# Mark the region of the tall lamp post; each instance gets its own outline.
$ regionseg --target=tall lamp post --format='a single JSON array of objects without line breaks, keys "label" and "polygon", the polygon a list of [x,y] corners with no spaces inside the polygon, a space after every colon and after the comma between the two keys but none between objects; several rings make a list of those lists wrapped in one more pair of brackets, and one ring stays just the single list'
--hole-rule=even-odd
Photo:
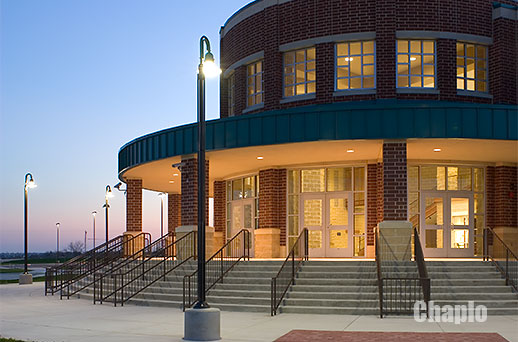
[{"label": "tall lamp post", "polygon": [[108,199],[114,197],[110,186],[108,185],[106,186],[105,195],[105,203],[102,208],[105,208],[105,227],[106,233],[105,231],[106,239],[106,248],[108,247],[107,245],[109,238],[109,216],[108,218],[109,210],[109,206]]},{"label": "tall lamp post", "polygon": [[19,280],[19,285],[28,284],[32,284],[32,275],[28,271],[28,190],[37,186],[35,182],[31,173],[27,173],[25,176],[24,193],[24,273],[20,275]]},{"label": "tall lamp post", "polygon": [[95,249],[96,237],[96,232],[95,234],[96,226],[96,219],[95,221],[96,217],[97,211],[93,211],[92,213],[93,219],[93,249]]},{"label": "tall lamp post", "polygon": [[206,36],[200,37],[200,55],[197,78],[197,109],[198,131],[198,151],[197,155],[198,163],[198,197],[197,238],[198,266],[197,289],[197,300],[192,309],[186,310],[185,315],[184,340],[216,340],[220,339],[220,313],[218,309],[210,308],[206,301],[205,290],[205,233],[206,221],[205,216],[206,212],[205,203],[205,149],[206,145],[205,128],[205,77],[218,76],[222,71],[214,64],[214,57],[211,52],[210,43]]},{"label": "tall lamp post", "polygon": [[166,195],[166,194],[162,192],[157,195],[160,197],[161,203],[161,235],[159,236],[163,237],[164,235],[163,229],[164,221],[163,219],[164,215],[164,207],[163,209],[164,203],[164,199]]},{"label": "tall lamp post", "polygon": [[84,233],[84,251],[86,254],[87,250],[87,230],[85,230]]},{"label": "tall lamp post", "polygon": [[59,263],[59,233],[60,223],[58,223],[60,222],[56,223],[57,240],[55,241],[57,241],[56,256],[56,263]]}]

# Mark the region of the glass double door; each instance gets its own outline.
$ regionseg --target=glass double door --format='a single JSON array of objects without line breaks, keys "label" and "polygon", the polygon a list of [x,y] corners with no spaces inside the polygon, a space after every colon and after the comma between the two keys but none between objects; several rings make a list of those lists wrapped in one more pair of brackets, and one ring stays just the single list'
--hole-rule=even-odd
[{"label": "glass double door", "polygon": [[250,234],[250,256],[253,257],[254,255],[254,215],[253,217],[254,209],[254,199],[250,199],[246,200],[241,200],[232,202],[231,207],[232,212],[231,231],[231,235],[226,237],[228,241],[243,229],[249,230]]},{"label": "glass double door", "polygon": [[421,196],[421,229],[420,236],[425,257],[474,257],[474,207],[473,194],[469,192],[444,192],[434,191],[432,192],[423,192]]},{"label": "glass double door", "polygon": [[347,193],[319,194],[305,194],[301,196],[300,207],[300,219],[303,227],[308,228],[309,234],[309,257],[351,257],[353,248],[352,213],[350,209],[352,205],[352,193]]}]

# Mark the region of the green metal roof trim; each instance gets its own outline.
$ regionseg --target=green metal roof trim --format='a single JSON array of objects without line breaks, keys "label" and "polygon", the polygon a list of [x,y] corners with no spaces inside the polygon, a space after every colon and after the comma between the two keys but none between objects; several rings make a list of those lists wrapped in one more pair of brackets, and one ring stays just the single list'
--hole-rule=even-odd
[{"label": "green metal roof trim", "polygon": [[[239,116],[208,121],[206,129],[207,151],[265,145],[326,140],[433,138],[459,138],[513,140],[518,140],[518,107],[511,105],[496,105],[433,101],[376,100],[372,101],[350,102],[308,106]],[[149,162],[173,156],[196,153],[197,127],[195,123],[163,130],[137,138],[123,146],[119,152],[119,175],[129,168]]]}]

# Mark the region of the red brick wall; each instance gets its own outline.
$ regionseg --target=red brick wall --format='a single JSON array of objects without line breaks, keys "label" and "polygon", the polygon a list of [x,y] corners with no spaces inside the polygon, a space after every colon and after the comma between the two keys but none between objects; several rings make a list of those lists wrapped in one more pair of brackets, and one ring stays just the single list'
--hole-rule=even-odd
[{"label": "red brick wall", "polygon": [[377,198],[378,194],[378,168],[377,164],[368,164],[367,167],[367,245],[374,245],[374,234],[373,230],[376,226],[378,222],[377,212],[378,210],[378,202]]},{"label": "red brick wall", "polygon": [[215,231],[223,232],[224,241],[227,241],[225,236],[226,230],[225,228],[226,224],[226,181],[214,181],[214,225]]},{"label": "red brick wall", "polygon": [[[241,59],[264,50],[264,75],[265,107],[255,112],[321,103],[366,100],[381,98],[444,100],[485,103],[517,103],[516,72],[516,22],[508,19],[492,19],[492,0],[471,0],[468,4],[462,1],[442,0],[296,0],[271,7],[241,21],[227,32],[221,40],[221,66],[223,70]],[[395,32],[399,30],[421,30],[464,33],[492,37],[495,43],[490,48],[490,93],[494,95],[494,100],[478,97],[457,95],[455,73],[455,40],[437,39],[437,84],[440,94],[396,94]],[[334,43],[316,44],[317,62],[317,90],[315,99],[279,104],[282,97],[282,53],[278,51],[280,45],[301,40],[331,35],[358,32],[376,32],[376,54],[377,84],[376,95],[365,95],[333,97],[334,85]],[[236,116],[246,108],[246,71],[236,69]],[[221,117],[228,114],[226,82],[221,82]],[[513,4],[512,0],[502,0],[503,3]]]},{"label": "red brick wall", "polygon": [[378,223],[382,221],[383,221],[383,208],[384,210],[383,193],[384,189],[383,184],[383,163],[377,163],[377,221]]},{"label": "red brick wall", "polygon": [[402,141],[385,141],[383,144],[383,216],[384,221],[403,220],[407,220],[407,151],[406,142]]},{"label": "red brick wall", "polygon": [[[196,158],[190,158],[182,160],[183,165],[181,169],[181,225],[197,225],[198,205],[198,162]],[[205,186],[206,198],[206,223],[208,226],[209,200],[209,161],[206,160],[206,182]]]},{"label": "red brick wall", "polygon": [[126,182],[127,187],[126,198],[126,231],[142,231],[142,179],[127,179]]},{"label": "red brick wall", "polygon": [[494,202],[495,206],[494,217],[494,227],[518,227],[518,208],[517,193],[518,171],[517,167],[505,166],[496,166],[494,172]]},{"label": "red brick wall", "polygon": [[286,245],[286,217],[287,177],[285,169],[270,169],[259,171],[259,182],[260,186],[259,199],[259,228],[277,228],[281,229],[280,238],[280,242],[282,246]]},{"label": "red brick wall", "polygon": [[168,232],[174,232],[177,226],[181,226],[181,194],[174,193],[170,193],[168,196]]}]

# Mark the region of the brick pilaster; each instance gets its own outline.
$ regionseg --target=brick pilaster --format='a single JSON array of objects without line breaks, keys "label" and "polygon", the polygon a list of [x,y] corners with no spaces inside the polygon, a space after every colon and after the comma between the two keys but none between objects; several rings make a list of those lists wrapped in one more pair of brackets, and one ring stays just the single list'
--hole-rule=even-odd
[{"label": "brick pilaster", "polygon": [[[198,205],[198,162],[196,158],[182,159],[183,166],[181,168],[181,225],[197,225]],[[208,226],[209,198],[209,161],[206,159],[206,182],[205,186],[206,198],[206,223]]]},{"label": "brick pilaster", "polygon": [[181,194],[174,193],[170,193],[168,196],[168,232],[174,232],[176,228],[181,225]]},{"label": "brick pilaster", "polygon": [[276,228],[280,229],[280,242],[281,246],[286,245],[286,206],[287,188],[286,169],[269,169],[259,171],[259,182],[260,186],[259,199],[259,228]]},{"label": "brick pilaster", "polygon": [[517,174],[518,170],[517,167],[509,166],[496,166],[494,172],[494,227],[518,227],[518,212],[517,189],[517,183],[518,179]]},{"label": "brick pilaster", "polygon": [[388,221],[407,220],[407,147],[405,141],[385,141],[383,144],[383,220]]},{"label": "brick pilaster", "polygon": [[126,196],[126,231],[142,231],[142,179],[127,179],[126,182],[127,189]]},{"label": "brick pilaster", "polygon": [[517,27],[516,21],[506,18],[493,19],[493,36],[494,42],[489,48],[489,84],[490,92],[493,96],[493,103],[517,104],[518,99],[517,90],[517,82],[518,78],[517,71],[518,66],[517,63]]},{"label": "brick pilaster", "polygon": [[378,192],[378,164],[368,164],[367,167],[367,232],[367,245],[374,245],[374,234],[373,230],[376,226],[379,221],[377,216],[378,208],[378,202],[377,198]]},{"label": "brick pilaster", "polygon": [[226,232],[225,226],[226,226],[226,181],[215,181],[214,184],[214,227],[216,232],[223,232],[223,238],[225,242],[226,240],[225,234]]}]

